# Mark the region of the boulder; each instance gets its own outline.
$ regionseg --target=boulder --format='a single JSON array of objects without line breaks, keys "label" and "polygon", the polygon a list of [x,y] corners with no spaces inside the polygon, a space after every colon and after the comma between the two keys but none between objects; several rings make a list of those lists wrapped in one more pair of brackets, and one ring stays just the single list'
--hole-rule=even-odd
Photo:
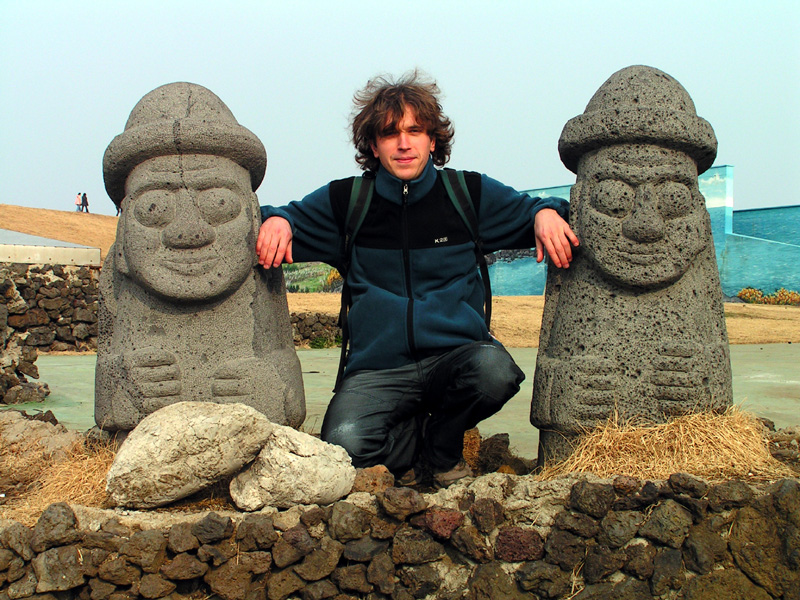
[{"label": "boulder", "polygon": [[251,467],[238,475],[230,482],[230,496],[241,510],[255,511],[265,506],[286,508],[296,504],[329,504],[349,494],[355,480],[356,472],[346,451],[341,447],[324,442],[312,436],[285,426],[274,425],[258,457]]},{"label": "boulder", "polygon": [[244,404],[220,404],[204,402],[183,402],[167,406],[146,417],[129,435],[120,449],[107,477],[107,489],[117,505],[138,508],[151,508],[167,504],[190,495],[236,473],[245,465],[253,460],[269,437],[274,426],[262,413]]},{"label": "boulder", "polygon": [[54,424],[40,420],[33,420],[17,410],[7,410],[0,412],[0,437],[7,445],[17,445],[20,451],[29,452],[37,452],[49,456],[55,460],[61,460],[75,444],[83,442],[83,437],[78,432],[67,430],[62,424]]},{"label": "boulder", "polygon": [[2,403],[10,405],[17,404],[37,402],[43,402],[50,393],[49,386],[45,383],[23,382],[10,388],[2,398]]}]

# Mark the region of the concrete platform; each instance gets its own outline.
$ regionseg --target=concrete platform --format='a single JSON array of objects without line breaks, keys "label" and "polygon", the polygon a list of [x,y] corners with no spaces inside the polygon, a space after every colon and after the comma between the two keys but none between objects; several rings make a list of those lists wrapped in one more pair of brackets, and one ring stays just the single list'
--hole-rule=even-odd
[{"label": "concrete platform", "polygon": [[[778,428],[800,424],[800,345],[795,344],[731,345],[734,401],[748,411],[773,420]],[[27,412],[52,410],[60,422],[69,428],[82,431],[93,427],[94,379],[95,355],[43,356],[36,361],[40,371],[40,380],[50,386],[51,394],[44,403],[15,405]],[[484,437],[495,433],[509,433],[513,448],[521,455],[532,459],[536,456],[539,432],[528,423],[536,349],[510,349],[512,355],[528,376],[519,393],[496,415],[482,423],[479,428]],[[306,431],[318,433],[330,398],[338,363],[339,349],[325,350],[302,350],[298,352],[302,366],[306,392],[307,410]]]},{"label": "concrete platform", "polygon": [[101,266],[101,249],[17,232],[4,229],[0,229],[0,262],[31,264],[49,264],[91,266]]}]

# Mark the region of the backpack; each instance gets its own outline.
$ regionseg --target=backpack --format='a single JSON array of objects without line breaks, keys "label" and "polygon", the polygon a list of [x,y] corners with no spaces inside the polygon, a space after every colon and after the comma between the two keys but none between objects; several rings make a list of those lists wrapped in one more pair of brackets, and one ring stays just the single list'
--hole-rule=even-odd
[{"label": "backpack", "polygon": [[[339,270],[343,280],[339,324],[342,334],[342,346],[336,381],[333,391],[338,392],[342,381],[345,367],[349,353],[349,332],[347,317],[352,300],[347,278],[355,238],[368,212],[374,190],[374,174],[368,173],[361,177],[354,178],[345,220],[345,230],[343,238],[343,261]],[[492,301],[491,287],[487,265],[479,232],[477,215],[467,185],[463,172],[450,169],[443,169],[439,171],[447,194],[470,234],[475,247],[476,260],[485,289],[484,307],[486,327],[490,329]]]}]

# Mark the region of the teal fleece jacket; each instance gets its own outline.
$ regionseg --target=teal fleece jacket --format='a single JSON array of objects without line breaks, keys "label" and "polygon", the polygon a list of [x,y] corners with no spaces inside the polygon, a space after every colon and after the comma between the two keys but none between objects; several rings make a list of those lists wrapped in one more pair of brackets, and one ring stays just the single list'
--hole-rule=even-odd
[{"label": "teal fleece jacket", "polygon": [[[348,317],[351,347],[346,368],[346,375],[364,369],[384,369],[398,367],[472,342],[491,340],[484,319],[484,287],[477,267],[473,241],[447,195],[438,171],[430,161],[418,179],[408,182],[397,179],[381,167],[376,174],[375,191],[370,208],[355,240],[348,275],[352,298],[352,306]],[[330,182],[302,199],[280,208],[261,206],[262,221],[275,215],[287,218],[293,230],[293,258],[296,262],[321,261],[340,269],[343,262],[343,231],[353,178]],[[468,172],[464,174],[478,217],[480,236],[486,253],[502,249],[535,247],[534,217],[541,208],[553,208],[567,219],[568,203],[560,198],[532,198],[484,175]]]}]

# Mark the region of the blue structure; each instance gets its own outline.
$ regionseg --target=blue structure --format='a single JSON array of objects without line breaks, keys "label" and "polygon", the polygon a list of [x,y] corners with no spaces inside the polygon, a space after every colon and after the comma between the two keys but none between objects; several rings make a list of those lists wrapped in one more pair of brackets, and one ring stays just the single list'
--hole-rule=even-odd
[{"label": "blue structure", "polygon": [[[711,168],[699,177],[699,187],[705,198],[711,221],[712,230],[723,293],[729,297],[746,287],[761,289],[767,295],[782,287],[791,290],[800,290],[800,205],[733,211],[733,166],[724,165]],[[520,258],[509,262],[498,262],[490,266],[493,292],[498,295],[540,295],[544,293],[546,274],[544,263],[538,265],[534,258]],[[525,191],[533,197],[559,196],[568,199],[571,186],[559,186]]]}]

